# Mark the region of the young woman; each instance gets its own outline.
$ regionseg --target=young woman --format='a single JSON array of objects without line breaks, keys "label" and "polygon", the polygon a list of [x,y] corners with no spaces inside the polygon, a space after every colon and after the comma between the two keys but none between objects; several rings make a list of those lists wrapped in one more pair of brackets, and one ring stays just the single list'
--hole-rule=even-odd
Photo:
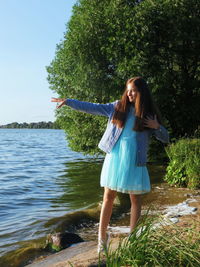
[{"label": "young woman", "polygon": [[126,83],[126,87],[121,99],[113,103],[105,104],[99,104],[91,103],[70,99],[52,98],[52,102],[61,103],[56,107],[60,109],[63,105],[67,105],[72,108],[80,111],[96,115],[103,115],[109,118],[106,130],[98,146],[102,150],[107,153],[103,165],[101,175],[101,186],[104,187],[104,194],[99,226],[99,232],[98,253],[107,248],[108,242],[107,228],[111,217],[113,204],[117,191],[130,194],[131,205],[130,228],[130,233],[135,228],[141,213],[141,195],[150,191],[150,183],[148,171],[146,165],[149,139],[153,134],[159,140],[165,143],[169,143],[169,138],[167,130],[161,125],[161,121],[159,113],[154,104],[147,84],[142,77],[135,77],[130,79]]}]

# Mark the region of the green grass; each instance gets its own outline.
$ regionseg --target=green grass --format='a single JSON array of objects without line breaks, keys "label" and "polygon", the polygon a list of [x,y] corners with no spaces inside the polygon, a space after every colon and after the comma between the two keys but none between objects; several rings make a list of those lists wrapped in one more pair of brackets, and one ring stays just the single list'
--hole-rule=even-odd
[{"label": "green grass", "polygon": [[155,219],[151,219],[147,218],[136,228],[132,234],[129,239],[122,239],[117,249],[114,251],[109,250],[106,254],[106,266],[111,267],[134,266],[132,267],[147,266],[149,267],[154,266],[158,266],[167,267],[178,266],[185,267],[190,266],[196,267],[200,266],[200,233],[191,227],[186,229],[187,228],[179,228],[176,226],[171,226],[153,229],[153,225],[156,223]]}]

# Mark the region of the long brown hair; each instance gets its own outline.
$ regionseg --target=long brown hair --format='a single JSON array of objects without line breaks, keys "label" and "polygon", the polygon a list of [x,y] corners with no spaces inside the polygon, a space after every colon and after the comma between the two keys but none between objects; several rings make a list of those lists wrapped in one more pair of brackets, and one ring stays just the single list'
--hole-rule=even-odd
[{"label": "long brown hair", "polygon": [[[154,115],[157,115],[157,119],[160,124],[161,122],[161,118],[160,113],[153,101],[150,91],[146,82],[142,77],[135,77],[128,79],[126,83],[126,87],[121,99],[117,104],[115,108],[115,110],[112,121],[115,124],[120,128],[123,128],[125,124],[128,112],[129,112],[131,105],[135,105],[135,114],[136,118],[135,123],[133,130],[138,131],[144,131],[145,129],[144,124],[144,120],[146,116],[150,116],[153,118]],[[131,103],[127,95],[127,88],[128,84],[132,84],[134,89],[137,91],[135,102],[136,103]]]}]

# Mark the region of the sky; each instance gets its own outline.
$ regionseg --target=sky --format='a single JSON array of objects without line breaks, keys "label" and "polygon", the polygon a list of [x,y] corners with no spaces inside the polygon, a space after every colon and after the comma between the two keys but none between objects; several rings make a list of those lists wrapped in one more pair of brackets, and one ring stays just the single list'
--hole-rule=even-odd
[{"label": "sky", "polygon": [[46,68],[54,58],[55,54],[56,46],[62,40],[66,29],[66,25],[69,20],[72,13],[72,8],[77,0],[0,0],[0,125],[16,122],[21,123],[25,122],[54,121],[55,103],[51,103],[51,97],[57,97],[56,93],[50,90],[47,80],[47,73]]}]

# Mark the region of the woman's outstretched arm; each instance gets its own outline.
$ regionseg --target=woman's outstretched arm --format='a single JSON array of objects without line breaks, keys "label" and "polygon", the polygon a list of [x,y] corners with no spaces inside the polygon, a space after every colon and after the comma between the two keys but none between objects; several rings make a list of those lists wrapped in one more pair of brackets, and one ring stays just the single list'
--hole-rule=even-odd
[{"label": "woman's outstretched arm", "polygon": [[61,108],[64,105],[66,105],[76,110],[84,112],[95,115],[100,115],[110,117],[114,110],[114,107],[115,103],[102,104],[86,102],[73,99],[54,98],[52,98],[51,102],[61,103],[57,106],[57,108]]}]

